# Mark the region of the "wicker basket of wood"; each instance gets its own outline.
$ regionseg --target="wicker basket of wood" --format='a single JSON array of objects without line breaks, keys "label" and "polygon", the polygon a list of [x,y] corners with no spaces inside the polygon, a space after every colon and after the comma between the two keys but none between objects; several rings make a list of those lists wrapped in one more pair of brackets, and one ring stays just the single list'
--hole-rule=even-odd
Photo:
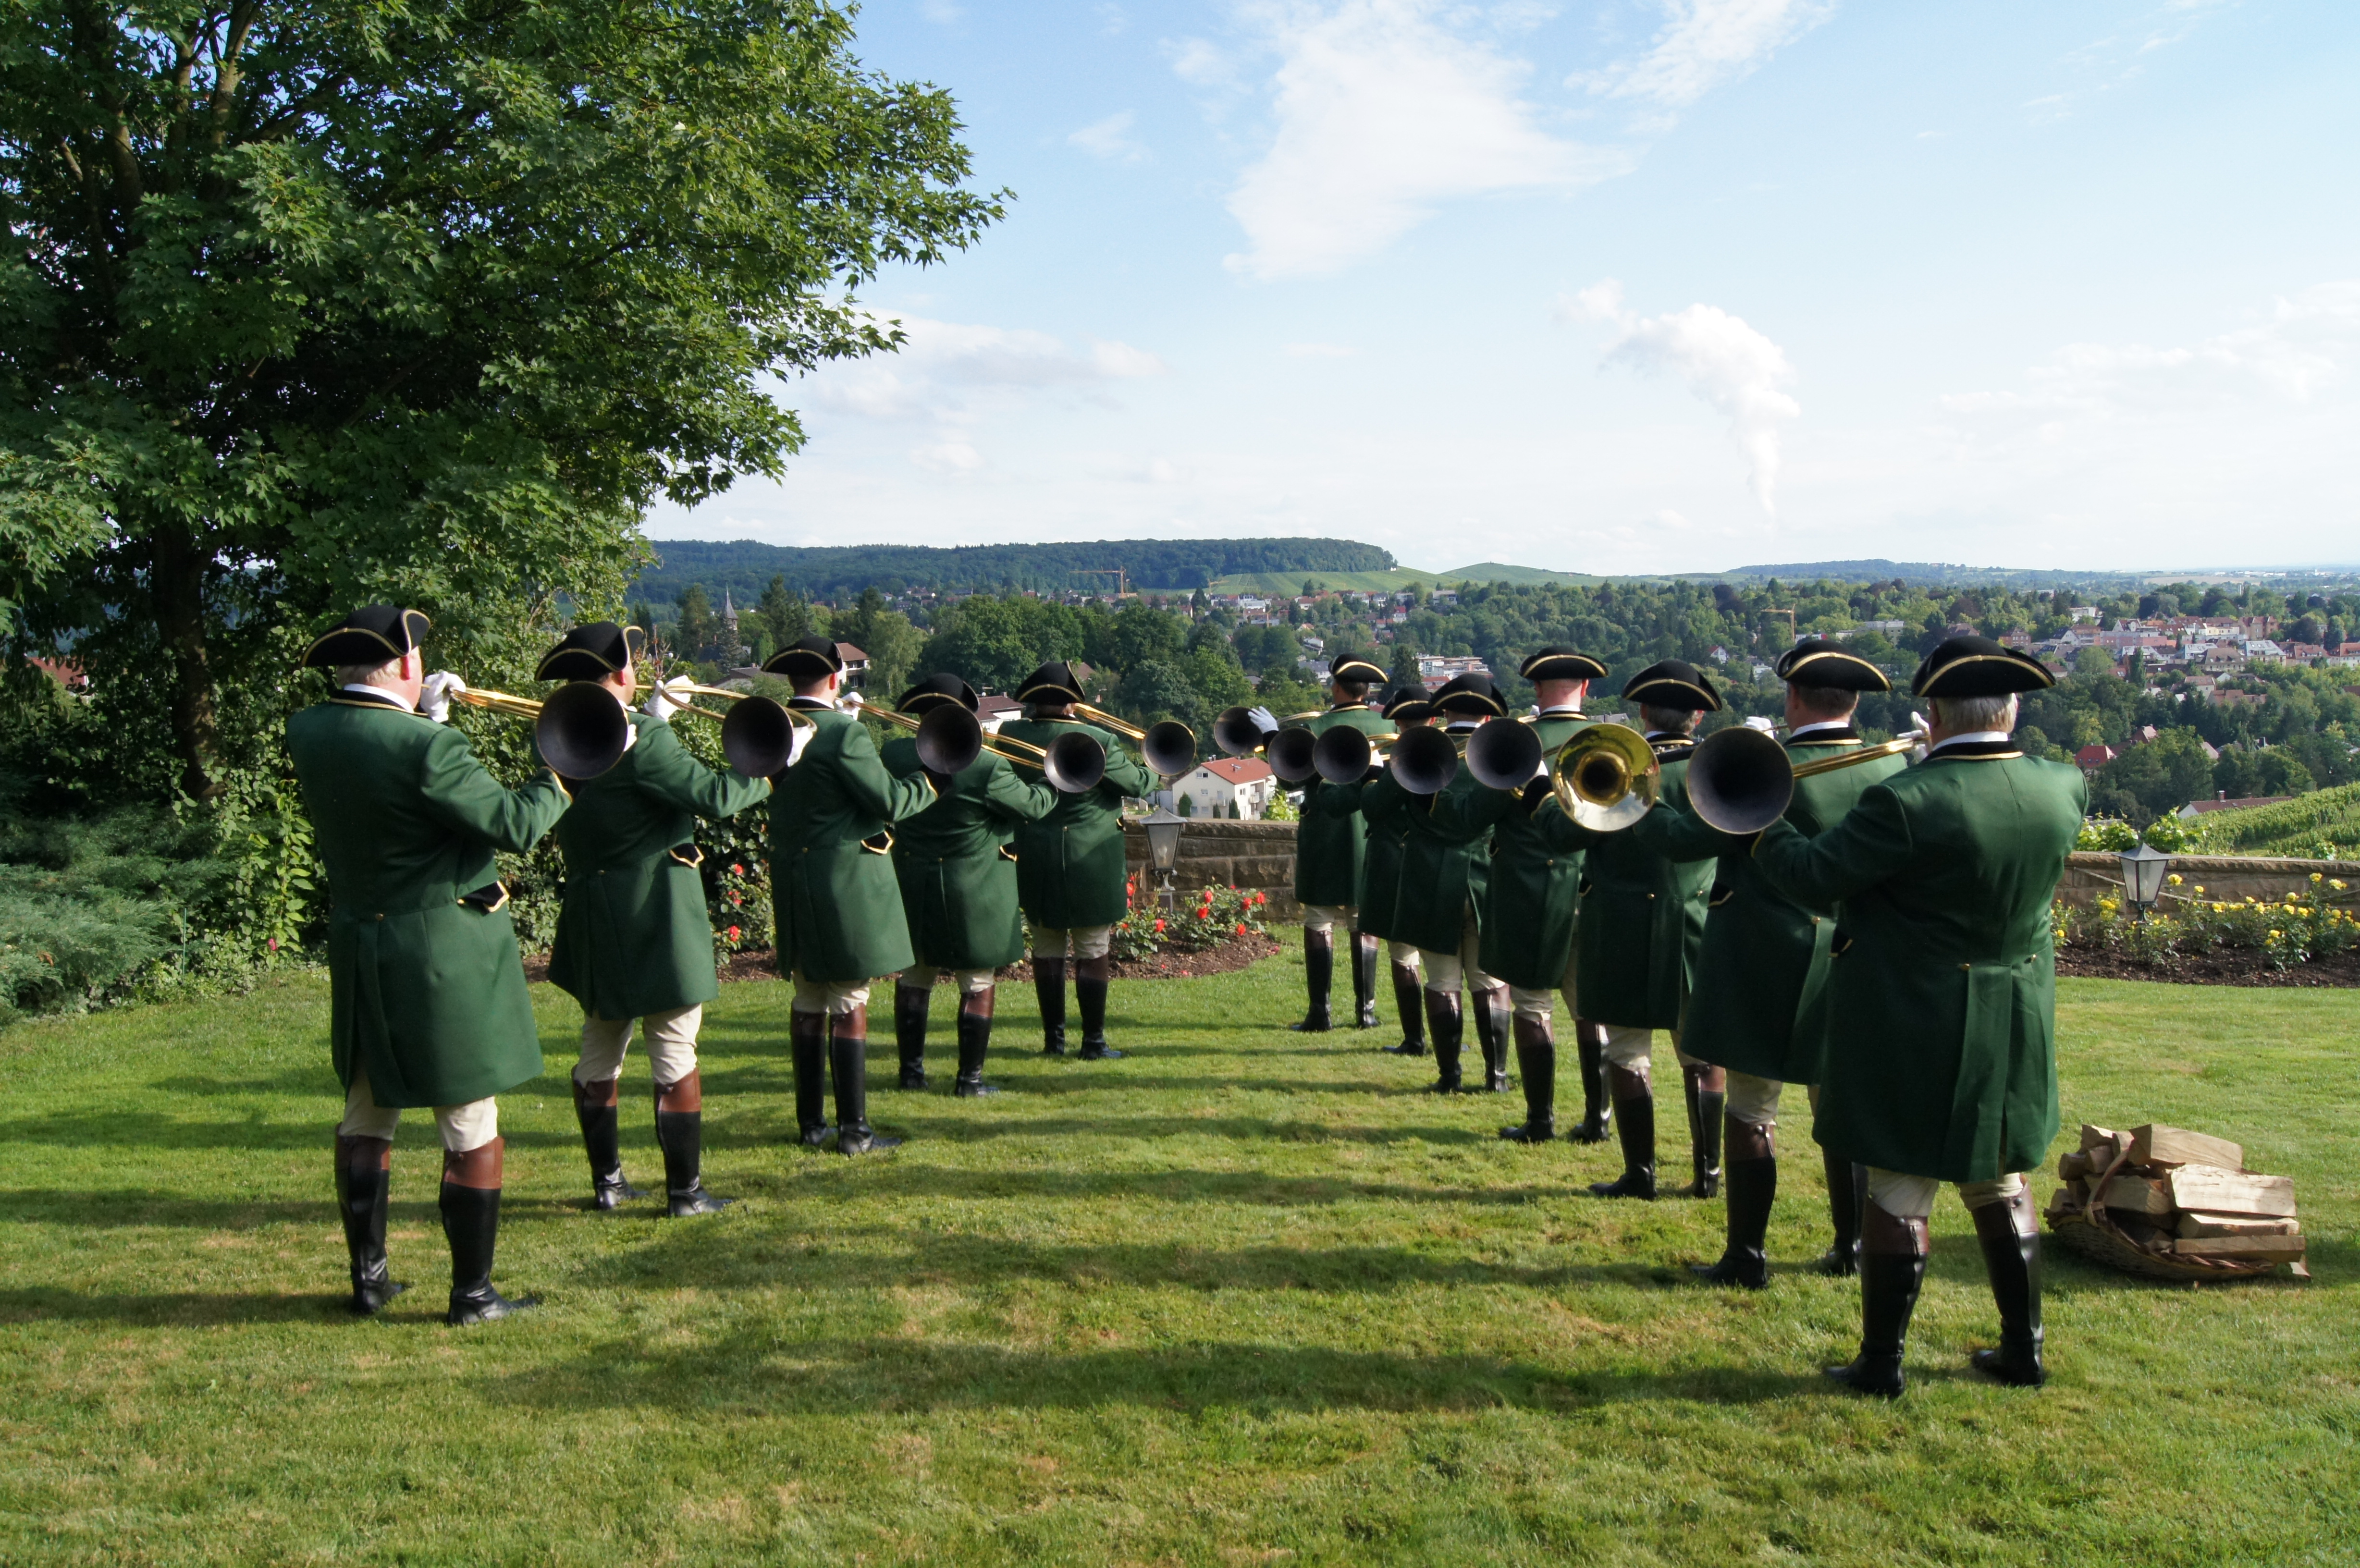
[{"label": "wicker basket of wood", "polygon": [[2063,1182],[2046,1211],[2050,1229],[2060,1244],[2108,1267],[2158,1278],[2199,1281],[2256,1278],[2285,1265],[2297,1278],[2309,1278],[2290,1178],[2248,1171],[2240,1145],[2205,1134],[2157,1124],[2122,1132],[2084,1125],[2079,1149],[2060,1157],[2057,1172]]}]

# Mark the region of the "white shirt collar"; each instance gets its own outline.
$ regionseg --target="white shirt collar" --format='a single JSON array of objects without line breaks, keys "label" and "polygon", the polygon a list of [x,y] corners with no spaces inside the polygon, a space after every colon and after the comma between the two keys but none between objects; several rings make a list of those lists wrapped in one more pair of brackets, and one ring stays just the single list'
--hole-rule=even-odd
[{"label": "white shirt collar", "polygon": [[1819,721],[1794,727],[1789,732],[1790,741],[1812,731],[1833,729],[1851,729],[1854,721],[1849,718],[1836,720]]},{"label": "white shirt collar", "polygon": [[2009,732],[1994,730],[1964,733],[1949,737],[1932,749],[1935,754],[1954,746],[1998,742],[2003,744],[2012,739]]},{"label": "white shirt collar", "polygon": [[416,712],[415,704],[392,689],[363,682],[345,683],[341,690],[354,692],[397,706],[404,711]]},{"label": "white shirt collar", "polygon": [[1539,711],[1538,717],[1581,717],[1581,709],[1579,703],[1567,703],[1544,708]]}]

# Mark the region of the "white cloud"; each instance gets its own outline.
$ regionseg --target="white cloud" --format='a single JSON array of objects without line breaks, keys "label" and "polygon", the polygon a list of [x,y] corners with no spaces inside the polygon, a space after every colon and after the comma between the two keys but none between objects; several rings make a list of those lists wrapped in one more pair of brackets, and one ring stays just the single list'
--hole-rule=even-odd
[{"label": "white cloud", "polygon": [[811,400],[819,407],[880,419],[971,414],[988,405],[1042,389],[1098,389],[1111,382],[1157,376],[1168,368],[1157,355],[1120,342],[1098,341],[1078,353],[1053,335],[1033,331],[901,317],[907,341],[898,353],[832,365],[808,379]]},{"label": "white cloud", "polygon": [[[1528,68],[1448,30],[1430,0],[1344,0],[1332,7],[1264,13],[1269,42],[1282,59],[1273,79],[1276,132],[1267,154],[1246,171],[1229,197],[1229,209],[1247,233],[1251,249],[1227,259],[1231,269],[1262,279],[1328,275],[1380,250],[1450,199],[1520,190],[1572,189],[1622,171],[1628,159],[1556,138],[1541,128],[1535,108],[1516,96]],[[1207,69],[1192,55],[1182,74]]]},{"label": "white cloud", "polygon": [[1751,73],[1781,47],[1829,18],[1836,9],[1832,0],[1663,0],[1666,20],[1644,55],[1569,82],[1610,97],[1642,100],[1669,109],[1687,108],[1716,87]]},{"label": "white cloud", "polygon": [[1072,132],[1066,138],[1067,143],[1103,160],[1113,162],[1138,162],[1146,156],[1146,148],[1127,135],[1134,120],[1132,114],[1125,110]]},{"label": "white cloud", "polygon": [[1752,492],[1765,514],[1775,515],[1775,492],[1780,462],[1779,432],[1782,422],[1800,416],[1800,405],[1783,388],[1796,375],[1782,348],[1747,322],[1714,306],[1698,303],[1672,314],[1642,319],[1625,306],[1620,283],[1609,278],[1559,305],[1560,319],[1611,322],[1620,332],[1602,355],[1601,364],[1622,364],[1644,373],[1664,370],[1678,375],[1693,393],[1728,417],[1730,434],[1748,461]]},{"label": "white cloud", "polygon": [[1202,38],[1187,38],[1163,41],[1162,48],[1175,75],[1192,86],[1209,88],[1226,85],[1234,79],[1233,63],[1215,45]]},{"label": "white cloud", "polygon": [[978,449],[968,441],[950,441],[913,449],[911,459],[921,466],[940,474],[956,475],[974,473],[983,467],[984,460]]},{"label": "white cloud", "polygon": [[2016,423],[2033,420],[2052,437],[2079,421],[2110,421],[2248,403],[2257,395],[2273,402],[2305,404],[2341,382],[2360,354],[2360,278],[2327,282],[2276,302],[2265,321],[2178,348],[2086,343],[2067,345],[2027,371],[2022,390],[1971,392],[1943,397],[1941,406],[1951,413]]}]

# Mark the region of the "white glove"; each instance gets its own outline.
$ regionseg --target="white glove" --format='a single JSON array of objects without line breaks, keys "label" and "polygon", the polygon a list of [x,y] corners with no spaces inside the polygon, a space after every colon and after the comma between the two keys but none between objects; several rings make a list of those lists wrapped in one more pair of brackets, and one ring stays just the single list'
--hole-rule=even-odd
[{"label": "white glove", "polygon": [[428,675],[422,684],[419,711],[437,724],[448,723],[450,702],[454,696],[469,690],[463,679],[450,671],[437,671]]},{"label": "white glove", "polygon": [[1249,711],[1249,717],[1262,733],[1266,735],[1276,732],[1280,726],[1274,715],[1265,707],[1256,706]]},{"label": "white glove", "polygon": [[1912,737],[1918,742],[1909,755],[1913,762],[1922,762],[1926,760],[1931,746],[1930,724],[1925,714],[1914,712],[1911,715],[1912,726]]},{"label": "white glove", "polygon": [[848,708],[856,711],[865,703],[862,693],[858,691],[845,692],[837,703],[840,708]]},{"label": "white glove", "polygon": [[1743,726],[1767,734],[1774,733],[1777,727],[1776,721],[1765,716],[1754,715],[1746,717],[1743,721]]},{"label": "white glove", "polygon": [[687,694],[675,692],[667,682],[657,682],[652,685],[642,711],[651,717],[662,722],[668,722],[671,714],[688,707]]}]

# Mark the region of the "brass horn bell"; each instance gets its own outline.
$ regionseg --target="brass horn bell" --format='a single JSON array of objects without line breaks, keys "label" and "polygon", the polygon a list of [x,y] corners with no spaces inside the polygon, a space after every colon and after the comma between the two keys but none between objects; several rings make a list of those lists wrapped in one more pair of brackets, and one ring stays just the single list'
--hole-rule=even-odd
[{"label": "brass horn bell", "polygon": [[1415,728],[1404,731],[1392,747],[1388,767],[1399,787],[1413,795],[1434,796],[1448,785],[1459,768],[1459,746],[1446,732],[1427,728]]},{"label": "brass horn bell", "polygon": [[1491,789],[1517,791],[1536,776],[1542,765],[1544,749],[1537,735],[1529,725],[1495,720],[1481,726],[1468,738],[1464,765],[1478,782]]},{"label": "brass horn bell", "polygon": [[1706,737],[1691,756],[1686,779],[1690,809],[1707,824],[1724,833],[1740,835],[1758,833],[1784,815],[1792,799],[1795,771],[1786,748],[1773,735],[1749,726],[1732,726]]},{"label": "brass horn bell", "polygon": [[1654,806],[1660,789],[1660,767],[1653,749],[1641,733],[1622,724],[1599,724],[1579,732],[1560,748],[1551,765],[1552,786],[1561,809],[1579,825],[1600,833],[1619,831],[1634,823]]}]

